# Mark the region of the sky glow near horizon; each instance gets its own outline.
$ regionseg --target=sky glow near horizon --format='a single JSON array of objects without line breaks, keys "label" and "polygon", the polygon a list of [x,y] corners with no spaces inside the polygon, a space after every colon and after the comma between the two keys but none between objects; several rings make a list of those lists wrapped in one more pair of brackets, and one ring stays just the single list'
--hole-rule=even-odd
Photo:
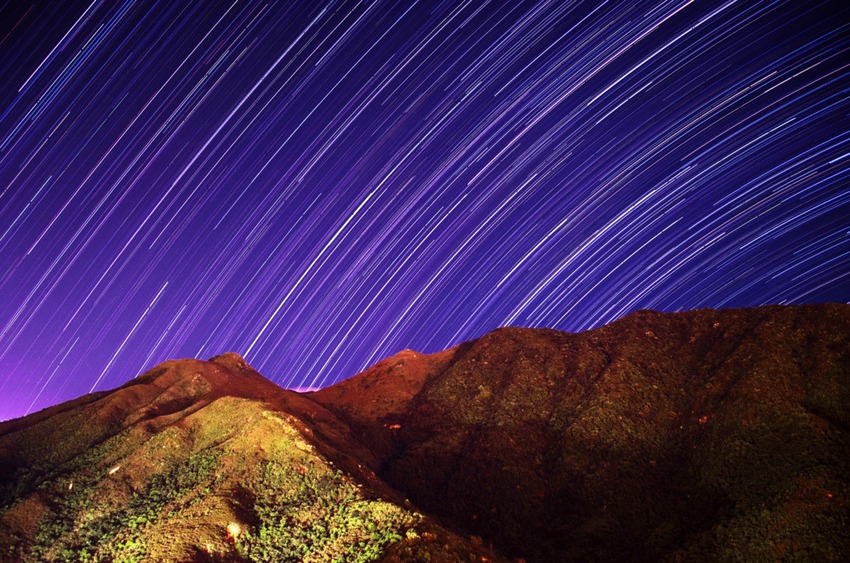
[{"label": "sky glow near horizon", "polygon": [[287,387],[319,387],[343,379],[404,348],[435,352],[504,325],[541,326],[577,331],[605,324],[638,308],[673,310],[850,300],[850,10],[837,2],[286,2],[127,2],[9,3],[0,8],[0,399],[0,418],[19,416],[88,392],[116,387],[161,360],[238,351],[264,375]]}]

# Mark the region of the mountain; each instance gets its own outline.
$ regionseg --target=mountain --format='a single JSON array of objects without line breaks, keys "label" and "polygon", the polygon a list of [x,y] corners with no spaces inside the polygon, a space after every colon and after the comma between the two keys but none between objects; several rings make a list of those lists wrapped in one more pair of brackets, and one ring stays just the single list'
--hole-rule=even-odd
[{"label": "mountain", "polygon": [[113,391],[94,394],[0,425],[0,552],[11,561],[78,560],[125,561],[497,561],[522,559],[532,561],[848,560],[850,546],[850,305],[827,304],[663,313],[641,310],[599,329],[574,334],[545,329],[503,328],[443,352],[427,355],[405,350],[334,386],[304,395],[284,390],[260,376],[238,355],[166,362]]},{"label": "mountain", "polygon": [[342,423],[320,406],[263,378],[236,354],[228,353],[206,362],[192,359],[165,362],[114,391],[89,395],[30,416],[0,424],[0,561],[369,561],[381,555],[402,560],[500,560],[485,549],[449,531],[420,513],[358,461],[371,459]]},{"label": "mountain", "polygon": [[340,416],[379,456],[377,473],[421,507],[458,529],[493,540],[502,552],[535,560],[781,559],[797,555],[834,560],[850,553],[846,503],[850,478],[850,308],[846,304],[664,314],[641,310],[600,329],[574,334],[548,330],[503,328],[435,357],[404,353],[311,397]]}]

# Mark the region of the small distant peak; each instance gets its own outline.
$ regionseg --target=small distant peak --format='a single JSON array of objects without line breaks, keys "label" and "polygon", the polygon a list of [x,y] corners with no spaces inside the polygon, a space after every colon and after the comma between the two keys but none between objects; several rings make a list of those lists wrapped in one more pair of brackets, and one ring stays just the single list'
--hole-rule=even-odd
[{"label": "small distant peak", "polygon": [[295,387],[288,387],[287,389],[294,392],[299,393],[312,393],[318,391],[322,389],[322,387],[314,386],[299,386]]},{"label": "small distant peak", "polygon": [[254,371],[253,369],[241,355],[235,352],[228,352],[212,357],[209,361],[231,369],[245,371]]}]

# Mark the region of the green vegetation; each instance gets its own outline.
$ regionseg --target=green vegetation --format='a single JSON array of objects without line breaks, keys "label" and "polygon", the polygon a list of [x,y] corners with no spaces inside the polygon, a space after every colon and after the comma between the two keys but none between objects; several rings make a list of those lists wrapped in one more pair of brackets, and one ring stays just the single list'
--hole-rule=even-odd
[{"label": "green vegetation", "polygon": [[414,527],[422,517],[388,502],[369,498],[349,477],[320,455],[293,425],[297,419],[269,411],[255,401],[225,397],[188,416],[182,426],[168,426],[155,434],[124,432],[84,452],[58,468],[29,470],[16,485],[37,494],[24,495],[44,509],[31,538],[18,538],[5,546],[9,559],[22,562],[61,561],[123,562],[150,561],[178,561],[193,557],[253,561],[370,561],[380,557],[388,545],[417,535]]},{"label": "green vegetation", "polygon": [[[201,486],[209,487],[222,477],[213,475],[219,466],[220,452],[210,449],[197,453],[162,473],[154,474],[147,488],[139,493],[134,493],[126,506],[99,504],[98,499],[102,485],[92,473],[76,473],[73,489],[53,492],[53,512],[40,526],[29,552],[19,554],[23,561],[138,561],[145,555],[143,536],[145,528],[158,519],[166,506],[171,505],[172,512],[189,505],[199,497],[195,494]],[[102,479],[110,479],[108,474]]]},{"label": "green vegetation", "polygon": [[40,463],[22,464],[15,468],[14,476],[0,487],[0,511],[13,504],[16,499],[22,498],[37,490],[44,490],[50,487],[52,483],[63,479],[67,482],[69,475],[85,470],[99,463],[107,463],[125,454],[133,447],[139,445],[129,440],[129,432],[123,431],[109,438],[95,447],[86,448],[86,441],[73,442],[77,435],[72,433],[66,440],[65,449],[73,451],[83,451],[83,453],[62,464],[55,463],[48,459]]},{"label": "green vegetation", "polygon": [[238,552],[249,561],[264,562],[334,561],[357,562],[370,561],[379,558],[386,546],[400,540],[420,518],[393,504],[379,500],[366,499],[360,489],[341,471],[335,471],[314,457],[289,450],[287,455],[277,454],[274,459],[263,462],[257,468],[255,480],[249,484],[248,489],[253,499],[253,512],[257,518],[257,526],[236,537]]}]

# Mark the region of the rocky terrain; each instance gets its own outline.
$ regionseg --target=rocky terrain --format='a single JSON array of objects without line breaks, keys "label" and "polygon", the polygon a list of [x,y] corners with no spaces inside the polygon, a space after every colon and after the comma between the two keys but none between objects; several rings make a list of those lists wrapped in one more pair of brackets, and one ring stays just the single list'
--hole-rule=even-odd
[{"label": "rocky terrain", "polygon": [[0,561],[535,561],[848,560],[850,550],[850,305],[831,304],[665,313],[639,311],[599,329],[573,334],[545,329],[504,328],[435,355],[404,351],[335,386],[304,395],[284,390],[255,372],[240,356],[230,353],[209,360],[166,361],[114,391],[97,393],[0,425]]}]

